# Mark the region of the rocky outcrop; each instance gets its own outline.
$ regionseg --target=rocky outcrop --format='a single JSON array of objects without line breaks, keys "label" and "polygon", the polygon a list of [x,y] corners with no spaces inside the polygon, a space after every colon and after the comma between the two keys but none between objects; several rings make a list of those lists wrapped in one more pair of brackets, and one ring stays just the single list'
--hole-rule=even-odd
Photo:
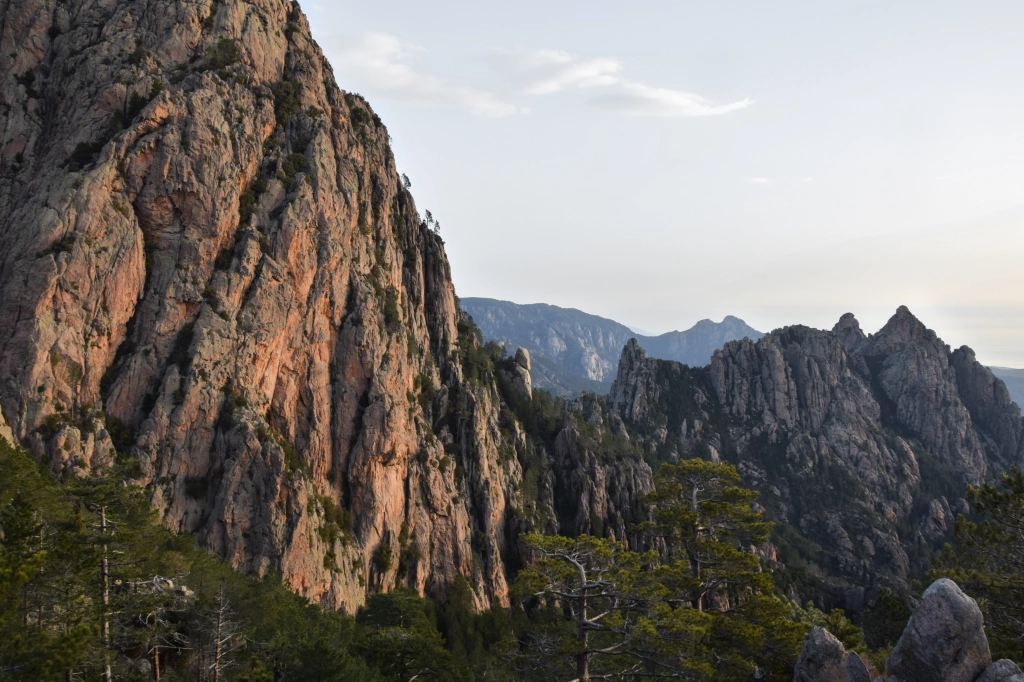
[{"label": "rocky outcrop", "polygon": [[890,679],[895,677],[902,682],[974,682],[992,663],[988,642],[984,630],[984,618],[975,600],[965,595],[953,581],[941,578],[927,589],[886,664],[886,672]]},{"label": "rocky outcrop", "polygon": [[880,390],[880,398],[891,419],[912,432],[929,453],[963,473],[970,482],[979,482],[987,474],[987,463],[978,434],[971,421],[969,411],[960,398],[955,370],[951,364],[949,348],[930,330],[914,317],[905,306],[901,306],[885,326],[856,349],[856,354],[864,358],[870,368],[872,380]]},{"label": "rocky outcrop", "polygon": [[822,627],[815,626],[804,637],[802,648],[794,669],[794,682],[870,682],[870,675],[866,665],[856,652],[847,652],[840,641]]},{"label": "rocky outcrop", "polygon": [[[608,403],[625,421],[634,440],[652,457],[668,461],[693,456],[735,462],[746,483],[761,492],[760,503],[777,525],[781,560],[814,576],[836,605],[849,607],[843,596],[883,583],[905,593],[913,556],[925,556],[950,533],[957,514],[967,510],[963,497],[967,483],[977,483],[1022,460],[1019,435],[1024,426],[1017,408],[1005,397],[1005,387],[965,349],[952,352],[904,307],[879,332],[865,337],[853,315],[844,315],[831,332],[796,326],[775,330],[757,342],[746,340],[727,343],[706,370],[650,359],[635,340],[625,345]],[[789,543],[793,532],[812,542]]]},{"label": "rocky outcrop", "polygon": [[[947,579],[939,579],[927,589],[886,663],[886,679],[891,682],[1020,682],[1024,677],[1016,664],[1008,660],[992,662],[984,627],[983,616],[975,600],[964,594],[955,583]],[[856,653],[847,653],[840,642],[823,628],[815,627],[806,635],[794,672],[794,682],[868,682],[869,669]]]},{"label": "rocky outcrop", "polygon": [[1024,682],[1024,676],[1017,664],[1008,659],[1002,659],[991,664],[977,680],[976,682]]},{"label": "rocky outcrop", "polygon": [[615,412],[607,410],[600,400],[585,394],[568,406],[568,416],[551,446],[551,464],[555,480],[555,508],[561,533],[570,535],[589,534],[626,540],[628,526],[646,519],[641,503],[642,497],[653,490],[653,474],[650,467],[632,448],[625,425]]},{"label": "rocky outcrop", "polygon": [[1024,458],[1024,424],[1020,409],[1013,401],[1005,383],[977,361],[974,352],[966,345],[951,353],[950,363],[955,372],[958,391],[973,421],[983,435],[983,442],[991,458],[1005,466],[1021,462]]},{"label": "rocky outcrop", "polygon": [[530,355],[528,350],[520,347],[517,350],[514,358],[516,375],[514,382],[516,389],[520,391],[528,400],[532,398],[532,381],[530,372],[531,368]]},{"label": "rocky outcrop", "polygon": [[248,2],[30,0],[2,5],[0,79],[0,317],[0,406],[16,439],[61,475],[82,475],[120,459],[133,464],[167,527],[190,532],[240,570],[260,574],[276,570],[295,590],[328,607],[354,611],[369,592],[400,584],[441,591],[459,574],[470,577],[478,607],[508,599],[503,557],[513,544],[511,508],[523,508],[515,431],[499,423],[500,400],[492,376],[466,381],[460,356],[479,343],[461,323],[442,241],[420,221],[412,198],[400,182],[385,127],[363,99],[340,90],[297,5],[283,0]]}]

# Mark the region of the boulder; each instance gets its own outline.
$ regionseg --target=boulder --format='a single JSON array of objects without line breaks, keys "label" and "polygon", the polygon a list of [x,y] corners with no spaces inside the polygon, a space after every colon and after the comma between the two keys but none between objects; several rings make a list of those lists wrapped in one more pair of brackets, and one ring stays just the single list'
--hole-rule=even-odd
[{"label": "boulder", "polygon": [[868,668],[857,652],[849,652],[846,657],[844,666],[846,674],[846,678],[848,682],[871,682],[871,677]]},{"label": "boulder", "polygon": [[845,664],[846,652],[841,642],[824,628],[815,626],[805,636],[800,654],[794,669],[794,682],[850,682]]},{"label": "boulder", "polygon": [[991,664],[976,682],[1024,682],[1024,676],[1017,664],[1008,659],[1002,659]]},{"label": "boulder", "polygon": [[896,677],[902,682],[973,682],[991,665],[991,654],[983,626],[983,616],[975,600],[964,594],[954,582],[948,579],[939,579],[928,588],[886,664],[886,671],[889,678]]},{"label": "boulder", "polygon": [[525,370],[529,371],[532,369],[530,355],[528,349],[521,347],[519,347],[516,352],[515,359],[516,363]]}]

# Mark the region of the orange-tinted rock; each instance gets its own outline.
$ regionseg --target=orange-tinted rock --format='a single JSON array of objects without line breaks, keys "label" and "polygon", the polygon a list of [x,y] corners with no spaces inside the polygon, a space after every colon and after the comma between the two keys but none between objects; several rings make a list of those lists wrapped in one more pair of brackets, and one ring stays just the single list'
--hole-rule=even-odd
[{"label": "orange-tinted rock", "polygon": [[[498,456],[505,443],[493,387],[464,385],[458,358],[456,301],[442,242],[420,220],[412,198],[400,183],[385,127],[362,99],[339,90],[302,14],[285,0],[226,3],[25,0],[5,6],[1,52],[0,227],[0,405],[17,439],[60,473],[80,475],[113,464],[115,442],[141,463],[141,479],[167,527],[191,532],[241,570],[262,574],[275,569],[298,591],[327,606],[353,611],[370,592],[400,584],[443,591],[458,574],[470,577],[479,607],[508,599],[501,554],[508,546],[508,518],[521,474],[518,459]],[[434,384],[437,397],[423,406],[412,391],[420,374]]]}]

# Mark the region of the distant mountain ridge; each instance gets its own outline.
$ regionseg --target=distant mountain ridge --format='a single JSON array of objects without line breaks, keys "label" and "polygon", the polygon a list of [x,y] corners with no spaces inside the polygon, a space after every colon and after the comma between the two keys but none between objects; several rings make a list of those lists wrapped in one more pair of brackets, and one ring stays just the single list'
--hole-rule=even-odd
[{"label": "distant mountain ridge", "polygon": [[563,395],[589,390],[604,394],[610,389],[623,347],[633,337],[651,357],[679,362],[696,367],[708,365],[714,352],[730,341],[746,338],[757,341],[764,335],[732,315],[718,323],[704,319],[686,331],[674,331],[656,336],[645,336],[616,321],[572,309],[545,304],[521,304],[485,298],[465,298],[460,300],[463,308],[471,315],[486,339],[502,343],[511,348],[521,346],[529,349],[535,358],[534,386]]},{"label": "distant mountain ridge", "polygon": [[1024,406],[1024,369],[1017,369],[1001,367],[988,367],[990,371],[1004,382],[1013,401],[1019,406]]}]

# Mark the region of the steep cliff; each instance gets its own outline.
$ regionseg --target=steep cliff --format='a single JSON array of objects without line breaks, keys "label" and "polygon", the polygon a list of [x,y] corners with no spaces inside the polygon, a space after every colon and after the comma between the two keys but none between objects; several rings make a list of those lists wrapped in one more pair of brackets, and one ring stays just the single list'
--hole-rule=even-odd
[{"label": "steep cliff", "polygon": [[412,198],[400,183],[384,125],[360,97],[339,90],[298,6],[283,0],[240,2],[115,0],[27,0],[2,3],[0,78],[0,320],[0,407],[17,440],[62,475],[78,475],[119,462],[149,489],[166,526],[195,535],[241,570],[260,574],[276,569],[296,590],[329,607],[353,611],[371,591],[404,582],[422,591],[441,591],[459,574],[470,576],[478,606],[508,599],[502,554],[508,551],[510,507],[519,506],[520,463],[499,424],[499,398],[493,380],[468,380],[463,370],[466,353],[479,342],[461,322],[442,242],[420,221]]},{"label": "steep cliff", "polygon": [[863,601],[856,590],[883,583],[902,589],[966,505],[962,498],[967,483],[977,483],[1024,459],[1021,435],[1024,422],[1002,383],[976,361],[967,347],[953,352],[903,306],[878,333],[865,337],[853,315],[845,315],[831,332],[796,326],[774,331],[757,342],[746,340],[727,343],[705,370],[649,359],[635,341],[625,348],[608,402],[623,418],[650,459],[669,460],[693,455],[736,462],[746,482],[761,491],[761,502],[778,524],[774,539],[782,561],[841,596],[846,589],[853,604]]}]

